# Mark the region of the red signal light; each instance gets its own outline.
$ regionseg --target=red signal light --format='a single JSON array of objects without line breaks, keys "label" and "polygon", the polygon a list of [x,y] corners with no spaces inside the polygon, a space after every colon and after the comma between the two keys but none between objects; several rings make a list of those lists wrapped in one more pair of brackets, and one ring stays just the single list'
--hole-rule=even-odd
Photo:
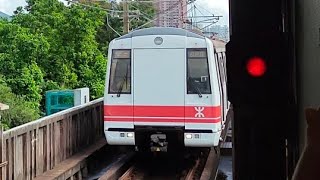
[{"label": "red signal light", "polygon": [[259,77],[265,74],[266,70],[266,64],[264,60],[265,59],[263,59],[259,57],[254,57],[250,58],[247,64],[247,70],[250,75],[255,77]]}]

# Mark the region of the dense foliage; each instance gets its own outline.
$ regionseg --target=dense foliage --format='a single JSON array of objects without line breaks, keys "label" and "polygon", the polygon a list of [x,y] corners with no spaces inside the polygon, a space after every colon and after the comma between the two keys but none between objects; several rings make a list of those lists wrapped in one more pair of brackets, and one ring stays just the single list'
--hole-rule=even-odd
[{"label": "dense foliage", "polygon": [[39,112],[34,108],[32,103],[26,100],[25,97],[15,95],[7,85],[4,80],[2,75],[1,77],[0,75],[0,101],[10,106],[10,109],[1,113],[2,119],[2,124],[5,130],[11,128],[9,127],[14,127],[32,120],[39,118]]}]

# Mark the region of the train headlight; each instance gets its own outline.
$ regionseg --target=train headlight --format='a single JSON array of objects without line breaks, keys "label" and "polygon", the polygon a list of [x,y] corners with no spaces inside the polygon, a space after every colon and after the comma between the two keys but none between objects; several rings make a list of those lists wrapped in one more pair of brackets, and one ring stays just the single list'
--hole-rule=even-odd
[{"label": "train headlight", "polygon": [[127,133],[127,137],[133,137],[133,133]]},{"label": "train headlight", "polygon": [[192,138],[192,134],[186,134],[186,139],[191,139]]}]

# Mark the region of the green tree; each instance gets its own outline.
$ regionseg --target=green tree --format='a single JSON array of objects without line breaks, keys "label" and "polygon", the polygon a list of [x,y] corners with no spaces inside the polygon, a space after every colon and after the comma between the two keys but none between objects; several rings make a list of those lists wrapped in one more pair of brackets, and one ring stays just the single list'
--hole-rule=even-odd
[{"label": "green tree", "polygon": [[40,58],[45,50],[48,46],[46,40],[39,36],[33,34],[29,30],[18,25],[3,21],[0,21],[0,73],[6,75],[6,82],[11,88],[14,93],[18,95],[25,95],[27,100],[33,103],[34,108],[39,108],[39,102],[41,99],[42,87],[43,79],[43,75],[42,71],[38,65],[37,62]]},{"label": "green tree", "polygon": [[26,28],[38,37],[44,37],[49,46],[35,62],[40,66],[44,76],[44,91],[52,85],[61,89],[72,89],[85,86],[90,87],[92,98],[101,97],[103,94],[106,60],[99,49],[95,38],[98,30],[103,24],[104,12],[97,9],[84,7],[76,5],[72,5],[67,7],[57,0],[28,0],[25,10],[29,11],[25,14],[21,8],[17,10],[12,22]]},{"label": "green tree", "polygon": [[15,95],[7,85],[5,81],[1,75],[0,76],[0,102],[4,103],[10,106],[10,109],[6,111],[2,112],[2,116],[1,123],[3,126],[5,130],[31,121],[39,118],[39,112],[34,108],[33,103],[26,100],[23,96],[19,96]]},{"label": "green tree", "polygon": [[106,58],[99,48],[99,44],[96,39],[97,32],[104,22],[105,12],[98,9],[84,7],[76,5],[66,6],[57,0],[27,0],[27,4],[26,8],[18,7],[11,21],[0,20],[0,74],[5,75],[6,88],[10,88],[10,92],[28,102],[35,111],[41,110],[44,111],[44,92],[48,90],[57,89],[74,89],[80,87],[89,87],[93,99],[103,96],[106,65]]}]

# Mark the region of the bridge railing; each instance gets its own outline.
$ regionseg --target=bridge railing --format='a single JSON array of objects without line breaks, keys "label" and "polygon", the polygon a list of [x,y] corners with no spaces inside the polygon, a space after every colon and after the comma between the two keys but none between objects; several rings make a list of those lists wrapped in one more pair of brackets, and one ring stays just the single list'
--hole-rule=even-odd
[{"label": "bridge railing", "polygon": [[23,125],[4,132],[0,138],[0,143],[2,144],[0,160],[0,179],[5,180],[30,180],[46,171],[53,169],[54,166],[88,146],[92,144],[97,140],[103,136],[103,98],[100,98],[89,103],[68,109]]}]

